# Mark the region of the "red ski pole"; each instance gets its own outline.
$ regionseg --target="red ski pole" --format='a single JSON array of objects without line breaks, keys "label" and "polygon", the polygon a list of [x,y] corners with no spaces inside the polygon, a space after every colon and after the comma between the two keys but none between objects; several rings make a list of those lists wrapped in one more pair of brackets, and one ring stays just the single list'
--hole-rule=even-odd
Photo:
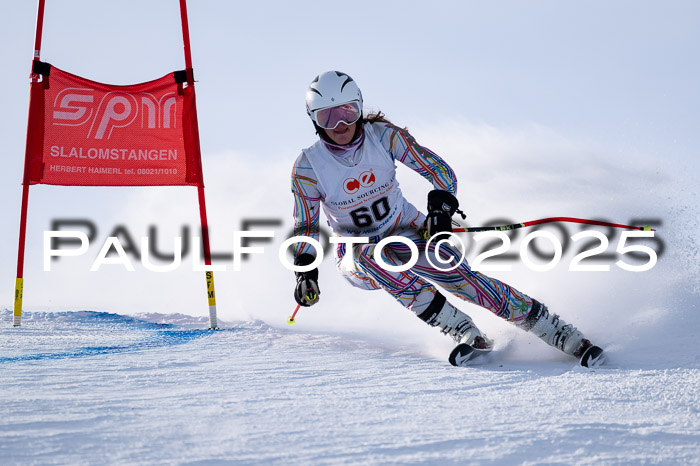
[{"label": "red ski pole", "polygon": [[648,226],[635,226],[585,219],[566,217],[554,217],[548,218],[508,225],[483,227],[459,228],[454,228],[452,232],[473,232],[496,231],[504,231],[549,223],[560,222],[577,223],[628,229],[647,231],[656,231]]},{"label": "red ski pole", "polygon": [[300,308],[300,305],[298,304],[295,309],[292,315],[288,317],[287,322],[289,325],[293,325],[295,322],[295,317],[297,313]]}]

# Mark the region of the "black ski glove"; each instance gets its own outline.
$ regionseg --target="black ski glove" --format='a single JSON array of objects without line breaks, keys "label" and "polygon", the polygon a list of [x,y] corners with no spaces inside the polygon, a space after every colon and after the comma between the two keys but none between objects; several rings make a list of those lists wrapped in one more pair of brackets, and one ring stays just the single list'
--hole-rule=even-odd
[{"label": "black ski glove", "polygon": [[[297,279],[294,295],[296,301],[300,306],[308,307],[318,302],[320,293],[318,285],[318,269],[316,268],[307,272],[294,272]],[[302,266],[311,264],[316,259],[312,255],[305,253],[298,256],[294,262],[296,266]]]},{"label": "black ski glove", "polygon": [[[431,190],[428,195],[428,200],[427,207],[428,213],[425,224],[426,230],[426,240],[441,232],[452,232],[452,215],[456,212],[461,212],[458,209],[459,204],[457,199],[449,192],[442,190]],[[442,235],[435,238],[438,240],[449,235]]]}]

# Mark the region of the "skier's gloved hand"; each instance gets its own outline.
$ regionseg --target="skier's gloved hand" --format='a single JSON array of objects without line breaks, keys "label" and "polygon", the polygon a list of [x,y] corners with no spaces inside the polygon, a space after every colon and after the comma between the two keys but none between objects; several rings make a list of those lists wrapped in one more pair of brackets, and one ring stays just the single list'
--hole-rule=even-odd
[{"label": "skier's gloved hand", "polygon": [[[320,293],[318,285],[318,269],[316,268],[306,272],[294,272],[297,279],[294,295],[296,301],[300,306],[308,307],[318,302]],[[316,259],[312,255],[305,253],[298,256],[294,262],[296,266],[302,266],[311,264]]]},{"label": "skier's gloved hand", "polygon": [[[426,230],[426,240],[441,232],[452,232],[452,215],[456,212],[462,212],[458,210],[459,203],[457,199],[449,192],[442,190],[431,190],[428,195],[428,200],[427,207],[428,213],[425,224]],[[440,235],[437,239],[442,239]],[[446,234],[441,236],[447,237]]]}]

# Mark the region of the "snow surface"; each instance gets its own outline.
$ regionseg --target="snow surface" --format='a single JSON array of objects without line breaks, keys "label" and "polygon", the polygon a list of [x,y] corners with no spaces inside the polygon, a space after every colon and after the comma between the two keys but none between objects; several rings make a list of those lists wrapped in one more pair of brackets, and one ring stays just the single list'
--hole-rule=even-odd
[{"label": "snow surface", "polygon": [[[204,319],[180,315],[147,314],[132,316],[90,311],[58,312],[26,312],[22,328],[12,328],[10,310],[0,312],[0,387],[4,401],[0,408],[0,454],[3,464],[349,464],[631,464],[700,464],[700,358],[694,350],[679,360],[671,356],[684,350],[677,348],[648,360],[630,344],[625,351],[612,352],[609,366],[594,370],[577,367],[572,359],[539,357],[529,360],[512,356],[514,343],[497,349],[488,361],[472,368],[453,368],[445,360],[397,344],[305,331],[297,327],[274,328],[260,321],[223,323],[220,331],[206,331]],[[540,347],[534,339],[521,345]]]}]

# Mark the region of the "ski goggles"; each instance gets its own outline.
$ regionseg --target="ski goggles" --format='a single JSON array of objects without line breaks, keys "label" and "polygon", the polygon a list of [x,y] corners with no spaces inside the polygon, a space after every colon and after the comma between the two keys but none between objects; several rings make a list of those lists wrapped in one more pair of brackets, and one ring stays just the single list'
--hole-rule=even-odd
[{"label": "ski goggles", "polygon": [[360,119],[362,114],[362,110],[358,101],[352,101],[347,103],[336,106],[319,109],[311,112],[311,117],[318,126],[324,129],[335,129],[341,121],[347,125],[351,125]]}]

